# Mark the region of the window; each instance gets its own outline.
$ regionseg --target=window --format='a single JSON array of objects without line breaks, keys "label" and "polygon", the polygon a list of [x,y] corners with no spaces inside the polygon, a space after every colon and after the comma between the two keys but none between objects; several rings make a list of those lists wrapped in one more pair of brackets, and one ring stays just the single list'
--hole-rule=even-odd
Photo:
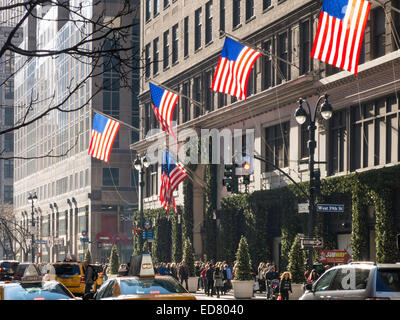
[{"label": "window", "polygon": [[160,0],[154,0],[154,7],[153,16],[157,16],[155,15],[159,14],[160,10]]},{"label": "window", "polygon": [[163,61],[164,61],[163,65],[164,69],[168,67],[169,65],[169,32],[168,30],[164,32],[163,37],[163,43],[164,47],[163,54]]},{"label": "window", "polygon": [[235,28],[239,26],[240,22],[240,10],[241,0],[233,0],[233,28]]},{"label": "window", "polygon": [[155,75],[158,73],[159,69],[159,39],[158,37],[153,40],[153,75]]},{"label": "window", "polygon": [[212,90],[210,90],[212,83],[213,73],[212,71],[208,71],[206,72],[205,72],[204,76],[205,84],[204,82],[205,96],[205,110],[210,112],[211,111],[214,109],[214,104],[213,106],[214,98],[213,100],[214,95],[214,91]]},{"label": "window", "polygon": [[263,0],[263,10],[265,10],[271,6],[271,0]]},{"label": "window", "polygon": [[145,77],[148,78],[150,77],[150,66],[151,62],[150,49],[150,43],[145,46]]},{"label": "window", "polygon": [[308,20],[300,24],[300,73],[301,75],[306,73],[311,70],[310,69],[310,21]]},{"label": "window", "polygon": [[266,171],[269,172],[275,170],[274,166],[268,163],[271,162],[277,167],[281,168],[288,167],[289,163],[288,159],[289,145],[289,134],[290,122],[286,122],[265,129],[266,143],[266,158],[268,162],[266,164]]},{"label": "window", "polygon": [[103,186],[119,186],[119,168],[103,168]]},{"label": "window", "polygon": [[172,31],[172,64],[176,63],[178,60],[179,45],[178,32],[178,24],[177,24],[173,26]]},{"label": "window", "polygon": [[184,22],[184,56],[187,57],[189,53],[189,17],[185,17]]},{"label": "window", "polygon": [[14,169],[13,160],[4,160],[4,178],[13,178],[13,171]]},{"label": "window", "polygon": [[328,270],[328,271],[324,273],[318,281],[315,286],[315,290],[316,292],[321,291],[325,291],[329,289],[329,286],[332,280],[336,273],[336,270]]},{"label": "window", "polygon": [[246,0],[246,21],[253,17],[254,15],[254,0]]},{"label": "window", "polygon": [[220,0],[220,29],[221,31],[225,31],[225,0]]},{"label": "window", "polygon": [[256,66],[255,63],[249,75],[247,84],[246,93],[247,98],[255,93],[255,68]]},{"label": "window", "polygon": [[164,0],[164,9],[168,7],[170,3],[170,0]]},{"label": "window", "polygon": [[13,186],[7,185],[5,185],[4,188],[4,202],[12,204],[13,202]]},{"label": "window", "polygon": [[278,64],[281,72],[284,78],[283,80],[280,75],[277,79],[279,85],[284,80],[288,81],[289,79],[289,69],[290,65],[287,62],[281,61],[284,60],[288,60],[289,55],[288,34],[289,33],[284,33],[278,36],[278,56],[283,60],[281,60],[280,59]]},{"label": "window", "polygon": [[146,0],[146,21],[150,20],[151,16],[151,1],[153,0]]},{"label": "window", "polygon": [[372,14],[373,20],[373,58],[377,58],[382,56],[385,55],[385,13],[383,8],[379,7],[375,9],[374,9]]},{"label": "window", "polygon": [[202,25],[201,16],[202,9],[200,8],[195,11],[195,50],[198,50],[201,46],[201,29]]},{"label": "window", "polygon": [[301,136],[300,153],[300,157],[301,159],[305,158],[309,156],[309,151],[307,143],[309,139],[308,123],[307,122],[302,125],[301,126]]},{"label": "window", "polygon": [[212,1],[210,1],[206,3],[206,19],[205,42],[206,44],[212,41],[212,18],[213,20],[212,13]]},{"label": "window", "polygon": [[400,270],[398,269],[379,268],[377,274],[376,291],[383,292],[400,292]]},{"label": "window", "polygon": [[133,187],[137,188],[139,184],[139,174],[138,170],[134,169],[136,168],[131,168],[130,182],[130,186]]},{"label": "window", "polygon": [[9,107],[5,107],[5,119],[4,124],[7,126],[12,126],[14,123],[14,112],[13,108]]},{"label": "window", "polygon": [[351,107],[350,112],[350,170],[353,171],[357,169],[397,162],[400,155],[400,150],[398,147],[397,131],[399,127],[397,119],[398,113],[398,103],[395,96],[388,96],[388,97],[369,102],[359,105]]},{"label": "window", "polygon": [[344,171],[344,160],[345,138],[347,134],[346,127],[346,110],[339,111],[335,112],[330,120],[330,128],[329,126],[330,134],[330,151],[329,162],[330,174],[333,174]]},{"label": "window", "polygon": [[223,93],[218,92],[217,95],[218,93],[218,108],[220,108],[226,105],[227,105],[227,95]]},{"label": "window", "polygon": [[5,99],[13,99],[14,97],[14,82],[13,80],[9,80],[5,82]]},{"label": "window", "polygon": [[[195,79],[194,77],[193,88],[193,99],[196,101],[201,102],[201,79],[200,77],[196,77]],[[195,104],[195,118],[199,117],[202,113],[201,107],[199,105]]]},{"label": "window", "polygon": [[5,151],[8,152],[13,152],[14,150],[14,134],[12,133],[7,133],[4,135],[5,139]]},{"label": "window", "polygon": [[358,290],[365,289],[367,285],[370,272],[370,269],[362,269],[344,268],[338,270],[329,287],[329,290]]},{"label": "window", "polygon": [[[190,106],[189,102],[187,98],[182,97],[182,121],[183,123],[189,121],[190,119]],[[185,96],[189,96],[190,94],[189,88],[190,89],[189,83],[184,83],[182,87],[182,94]]]},{"label": "window", "polygon": [[[274,85],[274,70],[272,66],[272,61],[271,56],[267,55],[263,55],[263,73],[262,90],[266,90]],[[264,51],[271,53],[272,53],[272,42],[273,41],[269,40],[263,43],[263,47]]]}]

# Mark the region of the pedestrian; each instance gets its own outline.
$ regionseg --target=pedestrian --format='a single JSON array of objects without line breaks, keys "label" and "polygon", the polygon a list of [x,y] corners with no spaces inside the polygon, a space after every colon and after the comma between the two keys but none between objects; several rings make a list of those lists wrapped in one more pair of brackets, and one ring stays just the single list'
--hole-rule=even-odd
[{"label": "pedestrian", "polygon": [[212,264],[210,264],[208,269],[206,270],[207,288],[207,296],[210,296],[211,294],[211,298],[213,296],[214,284],[214,269]]},{"label": "pedestrian", "polygon": [[307,279],[307,283],[309,284],[313,284],[319,277],[319,276],[314,269],[313,269],[309,275]]},{"label": "pedestrian", "polygon": [[277,270],[275,268],[272,264],[266,272],[265,275],[265,283],[267,294],[267,299],[268,299],[272,296],[270,295],[276,293],[271,291],[273,291],[271,287],[272,281],[273,280],[280,280],[279,273],[275,271]]},{"label": "pedestrian", "polygon": [[260,262],[260,263],[257,270],[257,279],[259,286],[259,292],[261,293],[264,291],[265,287],[265,264],[264,262]]},{"label": "pedestrian", "polygon": [[83,264],[83,268],[85,276],[85,286],[84,295],[83,299],[85,300],[89,299],[90,293],[91,295],[91,290],[95,281],[96,275],[96,273],[93,267],[90,265],[88,260],[85,260]]},{"label": "pedestrian", "polygon": [[188,280],[189,274],[190,272],[188,267],[185,261],[186,260],[182,260],[181,264],[178,271],[178,275],[181,283],[182,285],[184,280],[186,284],[186,288],[188,291]]},{"label": "pedestrian", "polygon": [[232,287],[231,281],[233,277],[232,273],[232,269],[230,268],[228,264],[227,265],[226,263],[224,268],[226,272],[226,279],[227,277],[226,286],[226,292],[228,292]]},{"label": "pedestrian", "polygon": [[204,288],[204,293],[207,294],[207,283],[206,272],[209,267],[208,263],[207,265],[206,263],[200,274],[202,280],[203,290]]},{"label": "pedestrian", "polygon": [[221,272],[219,267],[216,267],[214,272],[213,277],[215,287],[217,295],[217,298],[219,298],[221,293],[223,292],[223,283],[222,272]]},{"label": "pedestrian", "polygon": [[197,290],[200,290],[201,288],[202,283],[200,275],[202,269],[201,266],[200,261],[196,261],[195,266],[195,276],[198,277],[197,286]]},{"label": "pedestrian", "polygon": [[289,300],[289,290],[292,294],[291,280],[291,276],[290,272],[286,271],[281,276],[280,285],[279,289],[280,295],[282,299],[280,300]]},{"label": "pedestrian", "polygon": [[170,272],[173,278],[177,280],[178,280],[178,272],[177,268],[176,263],[172,263],[171,265]]}]

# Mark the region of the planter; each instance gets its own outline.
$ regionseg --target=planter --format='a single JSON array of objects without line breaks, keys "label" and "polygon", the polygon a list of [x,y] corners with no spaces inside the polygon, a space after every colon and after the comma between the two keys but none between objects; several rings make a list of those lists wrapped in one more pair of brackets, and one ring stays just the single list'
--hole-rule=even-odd
[{"label": "planter", "polygon": [[198,277],[189,277],[188,280],[188,288],[190,293],[196,293],[197,291],[198,281]]},{"label": "planter", "polygon": [[232,282],[234,297],[237,299],[251,299],[253,295],[253,288],[254,282],[253,280],[245,281],[235,280],[230,281]]},{"label": "planter", "polygon": [[293,293],[289,294],[289,300],[297,300],[302,296],[304,292],[303,288],[303,284],[292,283],[292,289]]}]

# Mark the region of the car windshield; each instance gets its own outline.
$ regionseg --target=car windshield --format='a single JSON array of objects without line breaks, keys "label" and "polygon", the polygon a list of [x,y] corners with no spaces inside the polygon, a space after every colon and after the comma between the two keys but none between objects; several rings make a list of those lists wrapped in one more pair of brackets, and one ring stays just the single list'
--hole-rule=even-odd
[{"label": "car windshield", "polygon": [[18,263],[16,262],[3,262],[1,265],[2,268],[9,269],[13,269],[15,272],[15,270],[18,265]]},{"label": "car windshield", "polygon": [[391,292],[400,292],[400,269],[379,269],[377,275],[376,291]]},{"label": "car windshield", "polygon": [[39,284],[23,284],[13,285],[5,287],[4,294],[4,300],[48,300],[69,299],[73,297],[63,286],[58,283],[54,281],[45,281]]},{"label": "car windshield", "polygon": [[121,290],[121,294],[125,295],[134,294],[138,295],[147,294],[159,294],[182,293],[186,293],[183,287],[182,287],[176,282],[172,279],[126,279],[120,281]]},{"label": "car windshield", "polygon": [[80,270],[78,265],[70,264],[63,264],[61,265],[54,265],[54,266],[56,273],[57,276],[72,276],[76,274],[80,275]]}]

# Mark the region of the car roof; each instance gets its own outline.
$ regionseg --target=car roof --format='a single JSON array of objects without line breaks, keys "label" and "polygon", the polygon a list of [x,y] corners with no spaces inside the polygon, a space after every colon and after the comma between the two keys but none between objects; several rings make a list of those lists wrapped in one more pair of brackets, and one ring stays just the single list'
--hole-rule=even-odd
[{"label": "car roof", "polygon": [[10,260],[12,259],[6,260],[8,259],[4,260],[0,260],[0,263],[6,262],[13,263],[19,263],[19,261],[15,260]]},{"label": "car roof", "polygon": [[388,264],[390,263],[384,264],[382,264],[378,263],[377,266],[379,268],[393,268],[400,269],[400,264],[394,264],[396,263]]}]

